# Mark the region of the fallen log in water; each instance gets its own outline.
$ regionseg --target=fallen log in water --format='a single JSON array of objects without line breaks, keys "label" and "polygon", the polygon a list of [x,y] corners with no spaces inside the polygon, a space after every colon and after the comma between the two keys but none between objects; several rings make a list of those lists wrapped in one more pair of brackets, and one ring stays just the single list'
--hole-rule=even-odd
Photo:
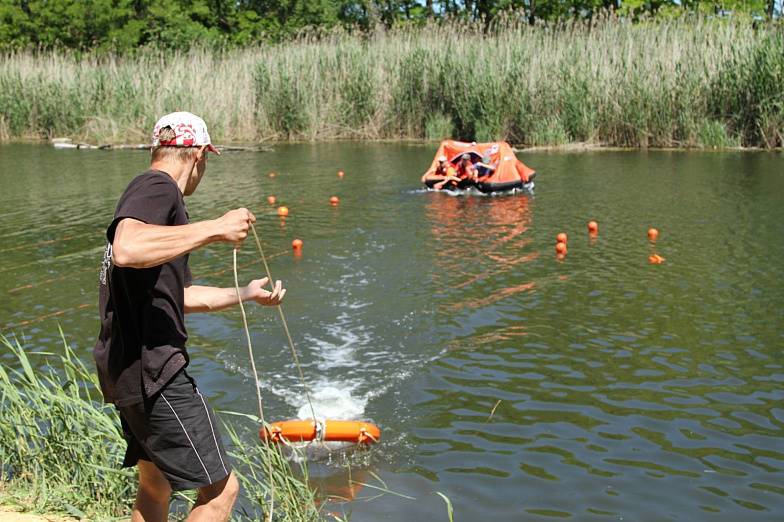
[{"label": "fallen log in water", "polygon": [[[106,150],[150,150],[150,144],[108,144],[96,145],[84,143],[72,143],[69,138],[55,138],[50,141],[56,149],[73,149]],[[244,146],[232,145],[227,145],[223,146],[215,146],[222,152],[272,152],[273,148],[262,145]]]}]

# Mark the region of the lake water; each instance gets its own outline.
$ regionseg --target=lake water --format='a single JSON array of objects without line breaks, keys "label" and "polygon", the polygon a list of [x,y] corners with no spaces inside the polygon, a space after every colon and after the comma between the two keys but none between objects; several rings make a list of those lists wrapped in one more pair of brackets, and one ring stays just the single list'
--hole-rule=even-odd
[{"label": "lake water", "polygon": [[[402,497],[363,487],[353,502],[330,507],[352,513],[351,520],[448,520],[440,491],[453,501],[457,520],[678,520],[767,521],[784,519],[784,156],[779,153],[618,152],[522,153],[519,158],[539,172],[534,195],[456,197],[420,190],[419,178],[435,154],[433,145],[339,143],[280,146],[268,153],[229,153],[209,160],[207,177],[187,203],[192,220],[212,219],[237,206],[254,210],[273,274],[288,287],[285,310],[317,410],[332,416],[368,418],[383,428],[383,442],[352,470],[354,478],[378,484],[371,471]],[[59,347],[58,323],[69,342],[88,362],[98,329],[96,295],[104,232],[123,187],[149,164],[146,152],[58,151],[43,145],[0,145],[0,332],[18,335],[31,350]],[[216,408],[254,413],[255,399],[239,310],[188,316],[192,372]],[[268,419],[294,418],[306,404],[276,311],[250,305],[249,318]],[[231,247],[218,243],[191,255],[191,268],[197,284],[232,286]],[[240,252],[240,278],[246,282],[262,273],[250,242]],[[338,464],[320,464],[317,473],[328,486],[339,488],[348,475]],[[569,234],[569,253],[563,262],[555,259],[555,234]],[[292,212],[284,223],[265,199],[271,193]],[[600,235],[589,238],[585,222],[598,220]],[[303,256],[291,255],[293,238],[304,240]],[[655,246],[646,239],[647,228],[661,230]],[[647,263],[653,251],[666,259],[660,266]],[[328,205],[332,195],[340,196],[340,206]]]}]

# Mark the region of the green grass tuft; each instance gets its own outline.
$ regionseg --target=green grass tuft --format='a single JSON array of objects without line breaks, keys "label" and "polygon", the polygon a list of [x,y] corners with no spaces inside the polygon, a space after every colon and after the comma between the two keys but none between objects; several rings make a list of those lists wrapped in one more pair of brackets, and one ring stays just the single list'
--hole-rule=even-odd
[{"label": "green grass tuft", "polygon": [[[128,516],[137,488],[135,470],[119,468],[126,448],[120,430],[120,422],[115,409],[102,403],[96,374],[84,366],[64,340],[62,353],[29,353],[19,343],[0,335],[0,348],[11,356],[12,364],[0,364],[0,472],[0,499],[28,510],[46,513],[59,513],[94,520]],[[278,445],[261,444],[256,435],[247,437],[255,442],[248,444],[232,425],[227,424],[229,452],[242,487],[243,497],[236,507],[233,517],[240,520],[263,520],[271,511],[275,521],[306,522],[320,520],[314,493],[307,485],[307,465],[303,458],[299,469],[293,469]],[[192,498],[179,494],[175,508],[186,509]]]},{"label": "green grass tuft", "polygon": [[454,126],[450,117],[440,113],[435,113],[427,116],[425,123],[425,138],[430,141],[438,141],[448,139],[453,136],[454,130]]},{"label": "green grass tuft", "polygon": [[698,130],[698,138],[700,146],[707,148],[717,149],[728,148],[735,148],[740,146],[739,141],[729,136],[726,127],[722,122],[705,120],[700,126]]},{"label": "green grass tuft", "polygon": [[65,343],[62,354],[27,353],[21,345],[1,336],[0,343],[15,358],[17,369],[4,364],[0,368],[0,410],[2,414],[0,425],[0,464],[7,492],[14,492],[21,503],[36,510],[74,514],[80,512],[91,518],[122,515],[127,509],[135,495],[134,472],[119,469],[126,446],[119,431],[119,420],[113,409],[100,403],[96,376],[86,368]]}]

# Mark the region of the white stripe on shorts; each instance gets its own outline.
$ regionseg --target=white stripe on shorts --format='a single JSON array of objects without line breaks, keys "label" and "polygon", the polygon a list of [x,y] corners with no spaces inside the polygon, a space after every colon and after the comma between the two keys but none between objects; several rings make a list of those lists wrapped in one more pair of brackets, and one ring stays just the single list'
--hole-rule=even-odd
[{"label": "white stripe on shorts", "polygon": [[207,417],[211,430],[214,441],[216,446],[216,450],[220,461],[224,471],[228,476],[228,472],[229,473],[222,458],[221,451],[217,441],[217,439],[206,404],[202,395],[197,388],[196,392],[200,397],[205,409],[205,413]]},{"label": "white stripe on shorts", "polygon": [[212,480],[209,473],[206,468],[193,443],[185,428],[180,419],[171,405],[162,392],[161,391],[161,396],[169,407],[182,428],[198,459],[207,477],[210,484],[212,484]]}]

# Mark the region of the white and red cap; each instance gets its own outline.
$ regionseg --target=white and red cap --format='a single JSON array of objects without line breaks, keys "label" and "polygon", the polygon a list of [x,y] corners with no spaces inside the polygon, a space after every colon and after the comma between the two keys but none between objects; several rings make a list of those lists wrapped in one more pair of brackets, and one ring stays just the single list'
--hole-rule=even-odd
[{"label": "white and red cap", "polygon": [[[155,125],[152,136],[152,146],[190,147],[207,146],[207,150],[219,154],[221,153],[212,145],[206,124],[203,119],[189,112],[182,111],[170,113],[160,118]],[[170,140],[160,140],[160,136],[161,130],[169,126],[175,132],[175,138]]]}]

